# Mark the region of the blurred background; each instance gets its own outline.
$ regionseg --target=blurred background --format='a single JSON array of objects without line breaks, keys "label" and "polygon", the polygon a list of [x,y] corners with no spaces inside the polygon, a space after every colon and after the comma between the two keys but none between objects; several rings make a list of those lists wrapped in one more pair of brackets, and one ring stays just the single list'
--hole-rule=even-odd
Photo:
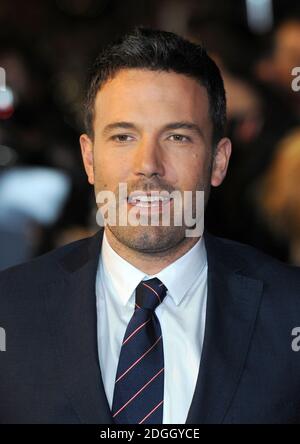
[{"label": "blurred background", "polygon": [[142,25],[176,32],[185,37],[203,44],[219,66],[223,74],[228,103],[228,120],[227,135],[233,140],[233,152],[228,174],[222,186],[213,190],[206,214],[206,228],[214,234],[249,244],[288,263],[300,265],[300,90],[300,76],[300,20],[300,0],[52,0],[1,0],[0,5],[0,269],[25,261],[58,246],[92,234],[97,230],[93,189],[88,185],[82,165],[78,139],[82,129],[82,105],[88,68],[100,49],[107,43],[137,25]]}]

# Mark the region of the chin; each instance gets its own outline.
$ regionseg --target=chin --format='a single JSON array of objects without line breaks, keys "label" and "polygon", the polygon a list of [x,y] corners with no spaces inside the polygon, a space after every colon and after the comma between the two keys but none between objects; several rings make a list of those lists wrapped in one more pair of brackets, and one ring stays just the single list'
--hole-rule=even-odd
[{"label": "chin", "polygon": [[169,249],[176,246],[179,243],[185,239],[185,227],[171,227],[159,226],[155,227],[149,226],[141,226],[133,227],[128,226],[124,227],[120,226],[109,226],[109,229],[118,241],[130,248],[142,252],[156,252],[158,253]]}]

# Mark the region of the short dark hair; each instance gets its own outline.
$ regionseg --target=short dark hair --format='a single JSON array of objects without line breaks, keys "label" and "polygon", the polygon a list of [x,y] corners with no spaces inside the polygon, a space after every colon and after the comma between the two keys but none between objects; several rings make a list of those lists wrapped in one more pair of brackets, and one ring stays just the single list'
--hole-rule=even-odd
[{"label": "short dark hair", "polygon": [[91,70],[85,102],[84,111],[85,128],[88,135],[93,136],[94,107],[97,93],[103,84],[122,69],[146,69],[157,71],[173,72],[186,75],[198,81],[207,90],[210,107],[210,114],[213,125],[213,145],[223,136],[226,122],[226,99],[223,81],[218,67],[201,45],[191,42],[173,33],[169,32],[138,27],[131,33],[106,47],[97,57]]}]

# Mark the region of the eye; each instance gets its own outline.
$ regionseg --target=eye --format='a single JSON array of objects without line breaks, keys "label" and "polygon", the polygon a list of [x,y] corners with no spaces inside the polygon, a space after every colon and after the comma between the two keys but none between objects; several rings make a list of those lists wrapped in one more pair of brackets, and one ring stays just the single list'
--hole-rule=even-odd
[{"label": "eye", "polygon": [[131,141],[132,139],[133,141],[133,137],[127,134],[117,134],[119,135],[115,135],[110,138],[114,141],[122,143]]},{"label": "eye", "polygon": [[191,142],[191,141],[190,137],[186,136],[187,135],[177,134],[173,134],[168,138],[172,140],[173,137],[173,141],[179,143],[177,142],[182,143]]}]

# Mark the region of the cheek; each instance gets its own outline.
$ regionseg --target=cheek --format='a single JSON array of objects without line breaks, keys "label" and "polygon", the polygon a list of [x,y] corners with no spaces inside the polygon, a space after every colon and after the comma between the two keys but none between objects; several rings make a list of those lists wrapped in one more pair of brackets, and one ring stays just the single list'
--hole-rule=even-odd
[{"label": "cheek", "polygon": [[95,164],[95,175],[96,181],[99,187],[103,189],[111,190],[115,190],[119,183],[127,182],[128,173],[128,169],[126,163],[123,159],[118,158],[114,158],[110,155],[106,155],[105,153],[101,153],[96,159]]},{"label": "cheek", "polygon": [[205,156],[200,153],[191,153],[185,161],[177,162],[177,170],[178,178],[180,177],[183,185],[185,184],[186,189],[192,190],[196,188],[200,184],[203,182],[203,179],[207,179],[208,171],[207,167],[208,161]]}]

